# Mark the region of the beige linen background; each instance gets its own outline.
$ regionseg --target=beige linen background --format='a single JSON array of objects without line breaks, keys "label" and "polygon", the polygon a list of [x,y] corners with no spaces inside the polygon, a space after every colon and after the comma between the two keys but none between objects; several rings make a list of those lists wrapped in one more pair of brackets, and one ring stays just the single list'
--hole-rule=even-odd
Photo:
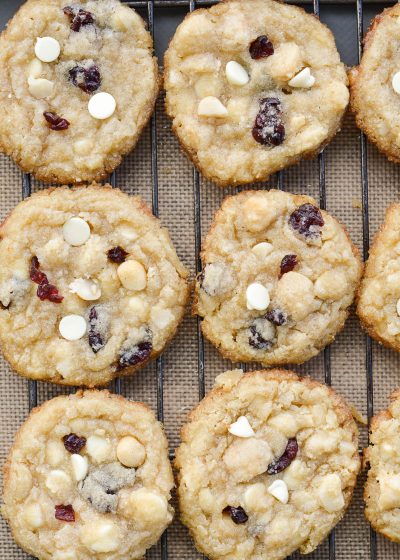
[{"label": "beige linen background", "polygon": [[[180,257],[194,276],[195,262],[194,191],[193,168],[181,152],[171,130],[160,98],[157,109],[159,196],[159,214],[164,225],[168,227]],[[346,225],[354,242],[362,248],[362,230],[360,148],[359,134],[354,125],[353,118],[348,114],[341,131],[325,152],[327,209]],[[190,409],[196,405],[198,398],[197,322],[188,311],[177,336],[163,357],[165,375],[164,388],[164,410],[166,430],[172,452],[179,443],[179,431]],[[353,311],[344,329],[330,349],[332,385],[365,415],[367,411],[366,338]],[[14,374],[4,360],[0,360],[0,460],[3,464],[16,431],[28,414],[28,382]],[[390,163],[372,147],[368,147],[370,235],[374,234],[383,218],[385,209],[391,202],[398,199],[400,167]],[[362,486],[365,479],[361,476],[351,507],[335,532],[336,560],[364,560],[370,557],[370,530],[363,516]],[[152,188],[150,131],[149,127],[144,133],[137,148],[125,161],[117,172],[116,185],[127,193],[140,195],[151,205]],[[376,411],[386,406],[390,392],[400,385],[398,355],[373,343],[373,374],[374,406]],[[22,173],[8,158],[0,156],[0,203],[1,219],[8,214],[21,198]],[[312,160],[283,172],[283,188],[291,192],[305,193],[319,199],[319,168],[317,160]],[[133,377],[122,381],[122,391],[128,398],[145,402],[157,410],[157,373],[155,364],[151,364]],[[176,520],[168,532],[168,553],[171,560],[193,560],[201,558],[195,551],[185,528]],[[233,190],[221,190],[201,180],[201,228],[204,235],[216,210],[225,196],[232,194]],[[205,367],[206,391],[210,388],[216,375],[233,366],[205,341]],[[0,560],[20,560],[28,558],[13,542],[5,522],[0,523]],[[400,557],[400,546],[377,536],[378,560],[393,560]],[[320,380],[324,379],[324,353],[295,370]],[[39,404],[67,390],[48,384],[38,383]],[[310,560],[327,560],[330,556],[327,541],[309,556]],[[148,552],[148,559],[160,559],[161,553],[159,545]],[[257,188],[270,188],[278,183],[276,178]],[[361,428],[361,443],[367,442],[366,428]],[[44,187],[33,182],[33,191]]]}]

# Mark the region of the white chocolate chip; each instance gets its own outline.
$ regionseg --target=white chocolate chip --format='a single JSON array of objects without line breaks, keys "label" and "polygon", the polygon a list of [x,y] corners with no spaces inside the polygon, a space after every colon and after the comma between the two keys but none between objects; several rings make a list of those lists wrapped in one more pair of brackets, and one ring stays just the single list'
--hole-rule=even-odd
[{"label": "white chocolate chip", "polygon": [[104,120],[112,116],[116,109],[116,101],[114,97],[110,94],[105,92],[101,92],[94,95],[89,101],[88,106],[88,110],[91,116],[96,119],[100,120]]},{"label": "white chocolate chip", "polygon": [[396,304],[396,310],[398,315],[400,316],[400,300],[399,298]]},{"label": "white chocolate chip", "polygon": [[52,37],[38,37],[36,42],[35,49],[35,53],[37,57],[40,61],[48,63],[57,60],[60,54],[61,50],[60,44],[57,40]]},{"label": "white chocolate chip", "polygon": [[288,504],[289,497],[288,488],[286,484],[283,480],[275,480],[267,489],[269,493],[273,496],[279,501],[284,504]]},{"label": "white chocolate chip", "polygon": [[55,494],[61,491],[65,491],[71,484],[71,480],[69,476],[65,472],[61,470],[52,470],[48,475],[45,482],[46,487],[53,493]]},{"label": "white chocolate chip", "polygon": [[288,83],[289,86],[296,88],[310,88],[314,85],[315,81],[315,77],[311,75],[310,67],[306,67],[293,77]]},{"label": "white chocolate chip", "polygon": [[86,221],[79,217],[72,217],[66,221],[63,227],[63,235],[66,242],[72,246],[80,246],[87,242],[91,234],[90,227]]},{"label": "white chocolate chip", "polygon": [[78,482],[84,480],[88,472],[89,465],[87,457],[82,456],[78,454],[71,454],[71,464],[75,479]]},{"label": "white chocolate chip", "polygon": [[226,108],[219,99],[213,96],[207,96],[202,99],[199,103],[198,108],[198,115],[205,117],[222,117],[227,116],[228,112]]},{"label": "white chocolate chip", "polygon": [[395,92],[399,94],[400,94],[400,71],[394,74],[392,80],[392,86]]},{"label": "white chocolate chip", "polygon": [[232,434],[238,437],[246,438],[251,437],[255,435],[255,433],[250,424],[248,420],[245,416],[240,416],[237,421],[233,423],[229,426],[228,431]]},{"label": "white chocolate chip", "polygon": [[245,509],[251,511],[262,511],[265,507],[266,503],[265,498],[265,487],[263,483],[257,483],[249,486],[244,494],[244,501]]},{"label": "white chocolate chip", "polygon": [[246,290],[246,295],[247,309],[252,310],[252,309],[259,310],[266,310],[270,302],[270,298],[269,293],[266,287],[264,287],[261,283],[256,282],[249,285]]},{"label": "white chocolate chip", "polygon": [[156,328],[162,329],[166,328],[174,320],[174,316],[172,312],[168,309],[161,308],[160,306],[154,306],[151,310],[151,314],[150,312],[152,322],[158,327]]},{"label": "white chocolate chip", "polygon": [[122,284],[127,290],[140,291],[146,287],[147,283],[147,274],[142,264],[137,261],[133,260],[129,260],[120,264],[117,270],[118,276]]},{"label": "white chocolate chip", "polygon": [[138,467],[143,464],[145,459],[146,455],[145,447],[135,438],[131,436],[126,436],[119,441],[117,448],[117,457],[121,464],[127,467],[131,468]]},{"label": "white chocolate chip", "polygon": [[226,68],[225,70],[227,79],[229,83],[233,85],[237,85],[241,86],[247,84],[249,80],[249,76],[245,69],[240,64],[235,61],[230,61],[226,64]]},{"label": "white chocolate chip", "polygon": [[43,99],[52,95],[54,87],[54,83],[52,81],[42,78],[37,79],[29,75],[28,80],[28,88],[31,95],[38,99]]},{"label": "white chocolate chip", "polygon": [[344,498],[342,490],[342,483],[338,474],[328,474],[323,477],[317,489],[317,496],[322,506],[330,513],[341,510],[344,506]]},{"label": "white chocolate chip", "polygon": [[94,148],[94,143],[92,140],[84,138],[84,139],[77,140],[74,144],[74,150],[76,154],[84,156],[85,155],[89,155],[90,153]]},{"label": "white chocolate chip", "polygon": [[91,523],[83,526],[81,530],[81,542],[87,547],[94,552],[102,553],[105,552],[115,552],[121,545],[121,537],[118,526],[110,521],[99,519],[94,523]]},{"label": "white chocolate chip", "polygon": [[68,286],[71,292],[76,294],[82,299],[86,301],[93,301],[99,299],[101,296],[101,289],[99,284],[97,281],[81,278],[77,278]]},{"label": "white chocolate chip", "polygon": [[41,62],[41,61],[36,58],[31,61],[31,62],[28,67],[28,76],[32,78],[39,78],[43,70],[43,66]]},{"label": "white chocolate chip", "polygon": [[400,474],[386,475],[382,473],[379,477],[379,486],[380,492],[378,502],[379,506],[383,511],[388,510],[400,507]]},{"label": "white chocolate chip", "polygon": [[164,522],[168,513],[168,504],[166,499],[157,493],[146,489],[147,488],[141,488],[132,492],[129,498],[130,509],[134,518],[139,520],[146,524],[154,524]]},{"label": "white chocolate chip", "polygon": [[273,247],[271,243],[265,242],[261,242],[254,246],[253,245],[252,251],[258,258],[263,259],[272,251]]},{"label": "white chocolate chip", "polygon": [[97,435],[93,435],[88,438],[86,444],[86,448],[87,452],[96,462],[100,463],[110,458],[112,450],[110,442],[106,439]]},{"label": "white chocolate chip", "polygon": [[62,337],[67,340],[71,341],[75,341],[80,339],[86,334],[87,328],[87,324],[85,318],[79,315],[72,314],[66,316],[62,318],[59,324],[59,331]]},{"label": "white chocolate chip", "polygon": [[44,518],[42,510],[40,504],[36,503],[33,503],[28,505],[24,508],[23,517],[29,529],[34,530],[39,528],[44,525]]}]

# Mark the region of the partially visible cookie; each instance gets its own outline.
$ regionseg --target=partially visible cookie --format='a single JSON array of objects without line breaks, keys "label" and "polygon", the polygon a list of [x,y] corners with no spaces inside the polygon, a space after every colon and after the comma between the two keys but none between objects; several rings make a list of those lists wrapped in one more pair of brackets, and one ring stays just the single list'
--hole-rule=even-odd
[{"label": "partially visible cookie", "polygon": [[386,211],[385,219],[371,246],[365,269],[365,273],[360,286],[358,298],[357,312],[368,333],[379,342],[400,352],[400,203],[393,203]]},{"label": "partially visible cookie", "polygon": [[263,558],[282,560],[299,548],[303,554],[313,551],[343,516],[351,498],[360,466],[358,450],[358,431],[349,408],[331,388],[307,378],[301,379],[294,373],[282,370],[258,371],[243,375],[240,370],[223,373],[218,377],[216,386],[191,414],[189,421],[182,431],[182,446],[177,450],[176,465],[179,470],[179,494],[182,519],[189,529],[199,550],[212,560],[256,560]]},{"label": "partially visible cookie", "polygon": [[367,481],[365,486],[364,497],[366,505],[365,514],[374,529],[394,541],[400,542],[400,389],[391,394],[391,402],[388,409],[379,413],[371,420],[370,445],[365,451],[365,461],[369,467]]},{"label": "partially visible cookie", "polygon": [[103,179],[120,164],[122,157],[134,147],[152,112],[159,88],[158,64],[153,55],[153,42],[144,22],[136,12],[117,0],[83,0],[71,2],[67,0],[27,0],[10,22],[0,38],[0,103],[3,110],[0,125],[0,148],[27,172],[32,173],[41,181],[65,184],[86,182]]},{"label": "partially visible cookie", "polygon": [[217,213],[206,237],[201,255],[203,270],[197,282],[195,312],[203,318],[202,327],[203,333],[225,356],[234,361],[258,362],[268,366],[290,363],[301,363],[311,358],[332,341],[344,324],[360,278],[362,267],[359,255],[342,225],[325,211],[319,209],[312,198],[274,190],[266,191],[247,191],[226,199]]},{"label": "partially visible cookie", "polygon": [[396,4],[374,18],[364,40],[364,50],[360,65],[352,69],[349,73],[351,96],[351,107],[355,115],[357,125],[365,132],[368,137],[391,161],[400,162],[400,66],[398,54],[400,46],[399,28],[400,22],[400,6]]},{"label": "partially visible cookie", "polygon": [[103,386],[116,376],[129,375],[160,354],[174,334],[183,316],[189,293],[187,282],[188,273],[179,260],[168,233],[139,197],[130,197],[119,190],[105,186],[93,185],[74,188],[62,187],[40,191],[18,205],[0,228],[0,345],[5,356],[17,372],[27,377],[69,385]]},{"label": "partially visible cookie", "polygon": [[349,98],[345,68],[340,60],[332,32],[314,16],[295,6],[272,0],[226,0],[208,9],[200,9],[188,14],[175,33],[165,57],[166,110],[173,121],[173,128],[185,151],[204,176],[221,186],[243,184],[266,179],[274,172],[298,162],[301,158],[314,156],[331,140],[338,130]]},{"label": "partially visible cookie", "polygon": [[172,519],[174,511],[168,502],[173,484],[173,478],[168,456],[168,446],[162,427],[151,410],[141,403],[130,402],[107,391],[89,391],[55,398],[33,411],[18,433],[5,467],[3,515],[8,521],[16,542],[28,553],[41,560],[92,560],[109,558],[115,560],[142,559],[147,548],[155,544]]}]

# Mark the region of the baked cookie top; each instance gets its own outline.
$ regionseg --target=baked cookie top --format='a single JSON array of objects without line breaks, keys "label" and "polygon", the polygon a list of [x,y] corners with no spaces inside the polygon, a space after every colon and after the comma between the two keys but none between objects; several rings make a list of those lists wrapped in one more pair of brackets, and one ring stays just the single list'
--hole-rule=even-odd
[{"label": "baked cookie top", "polygon": [[172,520],[174,509],[168,504],[173,478],[168,456],[168,446],[161,424],[157,422],[152,411],[143,404],[132,402],[104,391],[88,391],[55,398],[33,411],[18,433],[5,468],[3,514],[8,520],[15,540],[28,553],[41,560],[78,560],[143,558],[146,550],[155,543]]},{"label": "baked cookie top", "polygon": [[287,363],[301,363],[315,355],[326,345],[332,341],[345,322],[360,278],[362,267],[358,253],[341,224],[326,212],[318,208],[313,198],[273,190],[269,191],[248,191],[226,198],[216,215],[204,243],[202,254],[203,272],[197,280],[195,310],[202,318],[202,332],[225,356],[234,361],[256,361],[270,366]]},{"label": "baked cookie top", "polygon": [[400,41],[398,29],[400,24],[400,6],[396,3],[393,7],[385,9],[381,14],[375,17],[364,39],[364,50],[360,65],[352,69],[349,74],[351,90],[351,107],[355,114],[356,123],[389,159],[396,162],[400,162],[400,72],[399,55]]},{"label": "baked cookie top", "polygon": [[388,409],[378,414],[371,420],[370,445],[365,451],[365,462],[369,465],[368,476],[364,493],[366,505],[365,513],[373,528],[387,537],[400,543],[400,389],[391,394],[391,402]]},{"label": "baked cookie top", "polygon": [[332,32],[317,19],[300,8],[272,0],[222,1],[209,9],[199,9],[188,15],[176,31],[165,57],[166,109],[173,121],[173,127],[184,149],[203,174],[218,185],[242,184],[265,179],[274,172],[297,162],[300,158],[315,155],[334,135],[338,129],[349,98],[345,69],[339,58]]},{"label": "baked cookie top", "polygon": [[216,379],[216,386],[192,413],[182,433],[183,442],[177,453],[176,464],[179,470],[179,495],[183,522],[189,527],[199,550],[213,560],[223,558],[227,560],[267,558],[271,560],[281,560],[299,548],[302,553],[308,553],[315,549],[341,518],[350,501],[360,466],[358,451],[358,431],[349,409],[342,399],[329,387],[307,378],[301,379],[291,372],[279,370],[253,372],[243,376],[240,370],[223,373]]},{"label": "baked cookie top", "polygon": [[101,385],[120,375],[128,375],[159,354],[174,334],[184,312],[189,290],[186,280],[188,273],[179,260],[167,231],[138,197],[130,197],[117,189],[93,185],[71,189],[63,187],[41,191],[18,205],[0,228],[0,343],[5,356],[17,372],[28,377],[69,385]]},{"label": "baked cookie top", "polygon": [[78,2],[65,0],[28,0],[13,18],[0,38],[0,103],[3,109],[0,125],[0,145],[2,150],[9,155],[27,172],[46,182],[70,184],[103,179],[120,164],[123,155],[132,149],[152,112],[159,87],[157,60],[153,57],[153,43],[143,21],[137,13],[117,0],[82,0]]},{"label": "baked cookie top", "polygon": [[400,352],[400,203],[393,203],[386,211],[385,219],[371,246],[365,269],[365,273],[360,286],[358,298],[357,312],[367,332],[379,342]]}]

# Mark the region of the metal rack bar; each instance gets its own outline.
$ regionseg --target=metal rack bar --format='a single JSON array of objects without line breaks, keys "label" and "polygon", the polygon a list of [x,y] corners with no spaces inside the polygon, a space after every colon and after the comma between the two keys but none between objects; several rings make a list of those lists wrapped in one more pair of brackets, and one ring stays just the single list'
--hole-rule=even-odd
[{"label": "metal rack bar", "polygon": [[[366,138],[363,132],[360,131],[360,154],[362,202],[362,218],[363,240],[363,254],[364,260],[367,259],[370,244],[369,225],[369,184],[368,173],[367,150]],[[369,441],[369,428],[374,409],[373,404],[374,395],[373,378],[373,361],[372,340],[366,333],[365,338],[366,381],[367,385],[367,405],[368,427],[368,443]],[[363,0],[357,0],[356,6],[357,12],[357,28],[358,50],[358,60],[360,63],[363,49],[363,34],[364,30],[363,21]],[[370,525],[370,560],[377,560],[377,537],[375,532]]]}]

